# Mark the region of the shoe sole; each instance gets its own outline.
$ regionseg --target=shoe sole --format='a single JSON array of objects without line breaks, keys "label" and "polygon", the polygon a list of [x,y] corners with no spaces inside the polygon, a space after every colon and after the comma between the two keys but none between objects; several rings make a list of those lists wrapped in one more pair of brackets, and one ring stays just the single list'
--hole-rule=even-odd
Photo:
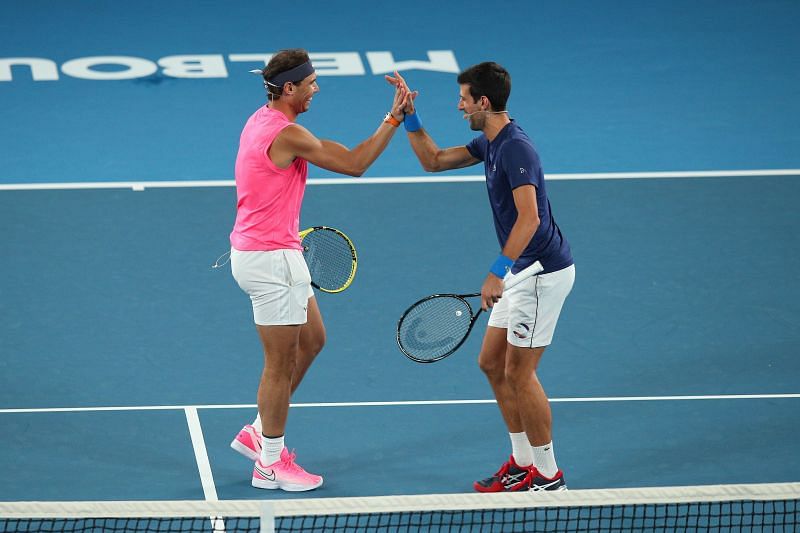
[{"label": "shoe sole", "polygon": [[322,485],[323,482],[322,478],[317,484],[309,486],[310,485],[301,485],[289,483],[282,483],[278,481],[272,481],[252,478],[252,486],[256,488],[273,490],[276,489],[293,492],[298,492],[314,490]]},{"label": "shoe sole", "polygon": [[257,453],[237,439],[234,439],[231,443],[231,448],[249,459],[254,462],[260,458],[260,454]]},{"label": "shoe sole", "polygon": [[481,493],[495,493],[504,491],[502,489],[496,490],[492,489],[478,488],[474,486],[473,487],[473,488],[476,492]]},{"label": "shoe sole", "polygon": [[524,488],[516,489],[506,488],[502,486],[496,489],[494,488],[487,488],[483,487],[479,488],[478,486],[473,485],[474,490],[479,493],[493,493],[524,492],[530,489]]}]

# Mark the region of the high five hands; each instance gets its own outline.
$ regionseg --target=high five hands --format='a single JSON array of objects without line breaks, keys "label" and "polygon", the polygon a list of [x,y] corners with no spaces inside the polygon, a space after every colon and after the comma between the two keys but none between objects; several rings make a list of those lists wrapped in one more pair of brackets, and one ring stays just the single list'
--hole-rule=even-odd
[{"label": "high five hands", "polygon": [[[398,94],[403,104],[402,111],[403,114],[413,114],[415,111],[414,104],[414,100],[420,92],[416,91],[411,91],[408,86],[404,78],[400,75],[398,71],[394,71],[394,76],[385,75],[385,78],[389,84],[393,85],[397,89],[395,97],[395,102],[398,102]],[[394,107],[393,105],[393,116],[394,114]]]}]

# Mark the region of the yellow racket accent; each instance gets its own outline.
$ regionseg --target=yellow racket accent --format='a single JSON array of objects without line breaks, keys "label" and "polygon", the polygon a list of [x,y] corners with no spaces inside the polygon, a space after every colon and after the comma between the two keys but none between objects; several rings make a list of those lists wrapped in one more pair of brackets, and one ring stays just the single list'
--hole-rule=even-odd
[{"label": "yellow racket accent", "polygon": [[303,248],[303,254],[311,274],[312,284],[315,288],[327,293],[339,293],[348,288],[353,282],[357,269],[357,254],[351,239],[341,231],[335,228],[324,226],[317,226],[303,230],[299,234]]}]

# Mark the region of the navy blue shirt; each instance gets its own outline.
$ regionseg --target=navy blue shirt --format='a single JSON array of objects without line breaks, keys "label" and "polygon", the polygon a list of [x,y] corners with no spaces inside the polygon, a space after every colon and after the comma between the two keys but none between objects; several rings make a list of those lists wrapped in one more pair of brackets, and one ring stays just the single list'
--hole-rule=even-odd
[{"label": "navy blue shirt", "polygon": [[543,273],[555,272],[573,264],[573,259],[568,241],[562,234],[552,215],[540,160],[527,134],[512,119],[490,143],[485,135],[474,138],[466,147],[472,156],[484,162],[487,188],[497,236],[501,249],[505,246],[518,214],[513,197],[513,189],[523,185],[534,184],[540,224],[532,239],[513,266],[512,272],[516,273],[538,260],[544,268]]}]

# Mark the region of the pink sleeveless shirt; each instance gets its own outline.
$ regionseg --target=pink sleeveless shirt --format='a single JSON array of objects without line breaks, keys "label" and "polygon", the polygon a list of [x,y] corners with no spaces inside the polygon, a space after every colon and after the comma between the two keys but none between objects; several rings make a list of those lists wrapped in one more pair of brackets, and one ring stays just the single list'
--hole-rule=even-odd
[{"label": "pink sleeveless shirt", "polygon": [[232,247],[241,251],[289,249],[302,249],[299,237],[299,218],[307,177],[307,162],[299,157],[286,169],[278,168],[268,156],[268,151],[277,135],[285,128],[293,123],[281,112],[265,106],[259,109],[249,118],[242,132],[235,168],[235,178],[237,193],[237,214],[230,240]]}]

